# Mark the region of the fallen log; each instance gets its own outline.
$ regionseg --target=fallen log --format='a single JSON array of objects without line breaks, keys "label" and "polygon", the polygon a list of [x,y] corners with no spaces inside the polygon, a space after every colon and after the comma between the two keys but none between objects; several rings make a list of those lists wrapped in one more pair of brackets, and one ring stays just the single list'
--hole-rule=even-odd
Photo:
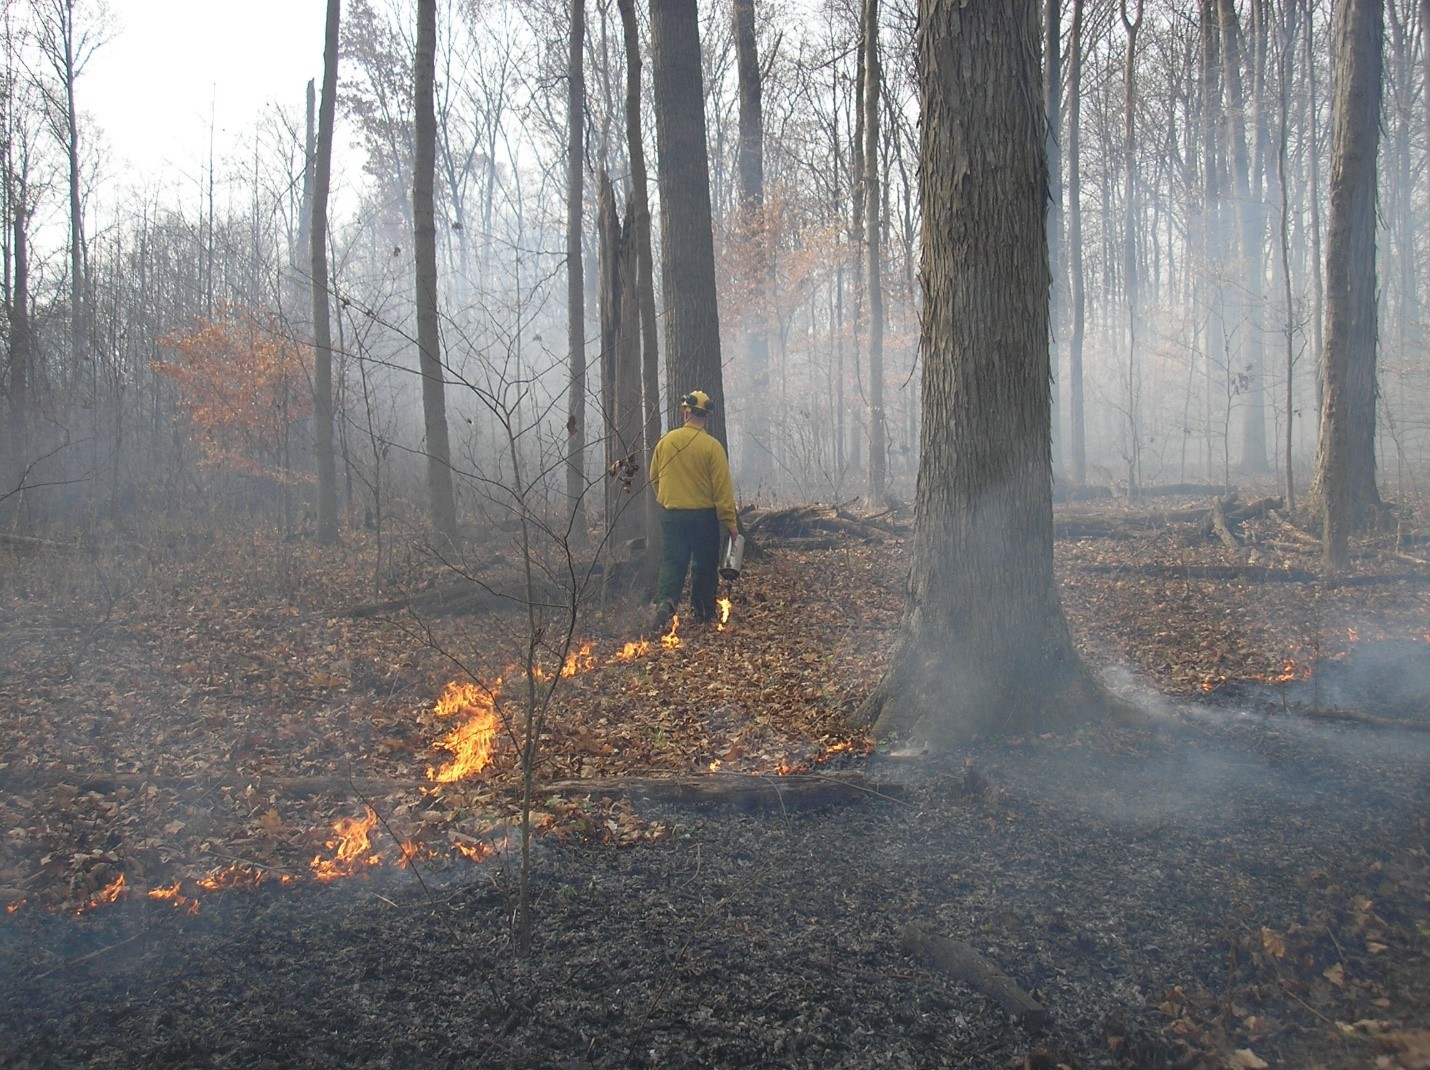
[{"label": "fallen log", "polygon": [[1226,513],[1226,500],[1218,498],[1213,504],[1210,514],[1211,529],[1225,546],[1232,550],[1240,550],[1240,542],[1230,529],[1228,525]]},{"label": "fallen log", "polygon": [[1303,716],[1316,720],[1341,721],[1381,728],[1415,731],[1430,731],[1430,721],[1418,721],[1389,718],[1360,711],[1317,706],[1292,706],[1292,711]]},{"label": "fallen log", "polygon": [[1005,974],[981,955],[969,944],[942,936],[917,923],[910,923],[900,932],[900,940],[905,949],[925,963],[972,987],[992,999],[1031,1032],[1039,1032],[1048,1026],[1049,1015],[1046,1009]]}]

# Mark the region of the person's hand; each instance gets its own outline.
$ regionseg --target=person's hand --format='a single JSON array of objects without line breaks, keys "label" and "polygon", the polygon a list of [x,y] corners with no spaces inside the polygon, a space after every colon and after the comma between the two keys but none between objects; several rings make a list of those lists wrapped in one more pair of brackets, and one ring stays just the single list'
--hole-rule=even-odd
[{"label": "person's hand", "polygon": [[732,541],[738,537],[738,526],[730,526],[728,529],[729,534]]}]

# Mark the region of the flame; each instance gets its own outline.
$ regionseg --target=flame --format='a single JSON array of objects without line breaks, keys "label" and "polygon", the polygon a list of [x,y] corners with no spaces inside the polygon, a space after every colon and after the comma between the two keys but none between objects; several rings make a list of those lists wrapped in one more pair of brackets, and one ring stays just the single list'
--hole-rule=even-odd
[{"label": "flame", "polygon": [[673,615],[671,619],[670,628],[668,633],[660,637],[660,642],[662,647],[667,650],[677,649],[683,645],[683,640],[681,640],[677,634],[679,628],[680,620],[679,615]]},{"label": "flame", "polygon": [[242,887],[253,887],[269,880],[276,880],[283,884],[295,882],[298,878],[290,874],[276,873],[245,864],[236,864],[224,869],[212,871],[195,882],[198,887],[207,891],[219,891]]},{"label": "flame", "polygon": [[640,640],[627,642],[622,650],[613,656],[613,661],[618,662],[629,661],[644,656],[650,652],[651,646],[649,641],[642,639]]},{"label": "flame", "polygon": [[146,894],[151,899],[170,902],[177,908],[185,910],[190,916],[197,915],[199,910],[199,900],[181,894],[181,882],[177,881],[172,886],[165,888],[150,889]]},{"label": "flame", "polygon": [[730,598],[722,598],[717,600],[717,604],[719,608],[719,618],[717,624],[717,631],[723,632],[731,614],[732,604]]},{"label": "flame", "polygon": [[364,818],[341,818],[332,826],[336,837],[327,841],[326,846],[336,853],[330,860],[316,855],[310,864],[314,880],[327,881],[351,875],[363,867],[381,864],[380,856],[370,853],[371,846],[369,833],[377,823],[377,815],[370,807],[366,807]]},{"label": "flame", "polygon": [[83,913],[114,902],[128,889],[125,876],[121,873],[117,878],[93,895],[85,905],[80,908],[76,913]]},{"label": "flame", "polygon": [[410,839],[399,844],[400,856],[397,862],[398,868],[405,868],[418,861],[425,861],[435,857],[435,852],[425,843]]},{"label": "flame", "polygon": [[6,909],[6,914],[15,914],[26,906],[29,901],[25,897],[8,903]]},{"label": "flame", "polygon": [[490,763],[499,724],[495,706],[501,683],[499,679],[490,690],[481,688],[473,683],[449,682],[432,711],[441,718],[463,713],[469,718],[436,744],[438,748],[446,750],[454,755],[453,760],[440,770],[428,768],[427,777],[439,783],[453,783],[482,770]]},{"label": "flame", "polygon": [[717,759],[710,762],[708,768],[711,773],[717,772],[721,768],[722,764],[721,760]]},{"label": "flame", "polygon": [[1312,667],[1308,664],[1303,665],[1293,658],[1287,657],[1283,663],[1282,669],[1274,675],[1252,677],[1263,682],[1278,683],[1285,683],[1308,679],[1312,676]]},{"label": "flame", "polygon": [[568,654],[560,674],[564,679],[575,675],[579,672],[590,671],[596,668],[595,658],[592,649],[592,644],[588,642],[582,645],[579,650]]},{"label": "flame", "polygon": [[475,863],[480,863],[494,856],[497,852],[496,846],[488,842],[480,842],[468,843],[458,842],[453,844],[454,849],[464,857]]},{"label": "flame", "polygon": [[1348,642],[1353,644],[1359,642],[1360,637],[1357,629],[1348,626],[1347,631],[1347,636]]}]

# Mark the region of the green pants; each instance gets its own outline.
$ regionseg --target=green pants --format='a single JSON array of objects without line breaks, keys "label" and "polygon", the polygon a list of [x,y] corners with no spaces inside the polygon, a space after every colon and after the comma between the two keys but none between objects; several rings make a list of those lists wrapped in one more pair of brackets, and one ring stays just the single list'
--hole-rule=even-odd
[{"label": "green pants", "polygon": [[675,606],[679,606],[688,569],[691,571],[691,601],[695,617],[701,621],[710,621],[715,617],[721,528],[716,511],[713,507],[706,509],[662,509],[661,526],[664,544],[657,587],[656,602],[668,601]]}]

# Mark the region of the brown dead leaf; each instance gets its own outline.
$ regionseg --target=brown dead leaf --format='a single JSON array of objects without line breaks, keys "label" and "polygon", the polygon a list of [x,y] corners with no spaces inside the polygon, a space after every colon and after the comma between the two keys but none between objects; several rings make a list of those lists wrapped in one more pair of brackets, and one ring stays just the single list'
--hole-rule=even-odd
[{"label": "brown dead leaf", "polygon": [[1284,958],[1286,953],[1286,946],[1284,936],[1269,928],[1263,926],[1260,931],[1262,946],[1267,953],[1278,959]]},{"label": "brown dead leaf", "polygon": [[1234,1051],[1227,1061],[1227,1066],[1232,1070],[1268,1070],[1269,1064],[1255,1055],[1250,1049],[1239,1049]]}]

